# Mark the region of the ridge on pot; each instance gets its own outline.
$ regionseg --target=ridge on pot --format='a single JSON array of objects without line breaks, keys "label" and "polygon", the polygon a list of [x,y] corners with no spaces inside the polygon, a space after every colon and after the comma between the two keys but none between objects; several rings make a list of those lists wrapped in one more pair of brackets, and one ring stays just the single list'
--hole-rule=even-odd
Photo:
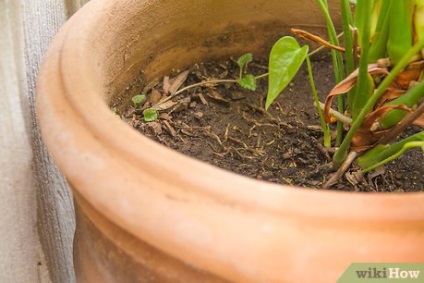
[{"label": "ridge on pot", "polygon": [[[147,81],[167,73],[172,67],[183,66],[197,61],[250,52],[264,54],[275,39],[285,33],[292,26],[307,26],[319,33],[325,31],[321,16],[313,0],[291,1],[178,1],[92,0],[70,19],[61,30],[48,50],[39,74],[37,107],[43,137],[50,153],[74,191],[77,216],[77,227],[74,259],[79,282],[334,282],[352,262],[424,262],[424,193],[386,195],[345,193],[294,188],[248,179],[183,156],[136,133],[113,115],[107,105],[111,98],[119,94],[142,69]],[[337,1],[329,1],[331,6],[337,8]],[[135,146],[141,150],[135,152],[129,149]]]}]

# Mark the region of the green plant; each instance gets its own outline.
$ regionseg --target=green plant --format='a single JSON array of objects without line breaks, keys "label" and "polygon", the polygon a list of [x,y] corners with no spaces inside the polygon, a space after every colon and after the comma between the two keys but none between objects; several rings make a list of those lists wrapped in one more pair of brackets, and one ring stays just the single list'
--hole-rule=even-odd
[{"label": "green plant", "polygon": [[[321,118],[321,122],[325,136],[324,145],[329,147],[331,143],[327,139],[328,124],[334,116],[338,121],[337,138],[334,144],[338,148],[333,157],[334,167],[340,169],[325,185],[330,186],[340,178],[353,161],[357,160],[357,164],[366,172],[399,156],[406,150],[413,147],[421,147],[424,151],[424,137],[422,131],[397,142],[393,143],[399,134],[414,122],[424,128],[424,107],[421,101],[424,96],[424,81],[422,77],[424,66],[423,55],[424,51],[424,0],[357,0],[353,14],[348,0],[340,0],[341,8],[344,48],[340,48],[333,23],[330,16],[327,1],[316,0],[326,19],[330,43],[302,30],[294,30],[296,35],[324,44],[332,49],[332,55],[336,85],[327,97]],[[281,60],[296,62],[296,71],[303,61],[307,61],[312,90],[314,91],[313,80],[308,56],[299,56],[300,50],[307,50],[306,46],[300,47],[294,38],[290,38],[291,47],[280,43],[285,37],[276,42],[271,52],[269,63],[269,84],[267,108],[288,83],[286,79],[294,77],[293,70],[280,63]],[[332,103],[336,98],[338,107],[337,112],[331,109]],[[340,119],[346,111],[351,119]],[[358,44],[354,45],[356,37]],[[294,53],[292,45],[296,47]],[[317,106],[317,98],[314,93]],[[330,114],[335,112],[339,115]]]},{"label": "green plant", "polygon": [[[192,84],[177,90],[143,111],[143,116],[145,121],[148,122],[155,121],[158,117],[158,113],[160,110],[162,105],[175,97],[188,90],[193,88],[205,86],[211,86],[224,83],[234,83],[246,89],[254,91],[256,88],[256,80],[266,77],[268,74],[266,73],[262,75],[256,76],[247,73],[246,69],[248,65],[253,59],[253,55],[251,53],[247,53],[240,56],[237,60],[237,64],[239,68],[239,77],[236,79],[215,79],[207,80]],[[145,95],[135,95],[132,99],[135,109],[144,102],[146,98]]]},{"label": "green plant", "polygon": [[[301,46],[293,36],[284,36],[274,44],[269,56],[269,72],[256,76],[248,73],[247,68],[253,57],[251,53],[244,54],[236,60],[240,71],[238,79],[214,79],[192,84],[174,91],[143,111],[144,121],[153,121],[157,119],[161,106],[183,92],[196,87],[210,86],[222,83],[235,83],[246,89],[256,90],[256,80],[269,76],[265,108],[268,109],[272,103],[292,80],[304,62],[306,62],[310,85],[317,109],[324,137],[323,142],[326,148],[334,147],[337,149],[333,157],[333,166],[338,170],[324,186],[329,187],[337,181],[351,165],[355,161],[364,173],[395,159],[411,147],[420,147],[424,150],[424,136],[422,131],[396,142],[399,134],[412,124],[424,127],[424,81],[422,77],[424,66],[424,0],[340,0],[340,6],[344,47],[340,46],[339,41],[326,0],[316,0],[324,16],[327,26],[329,41],[299,29],[291,29],[295,35],[324,45],[308,54],[309,46]],[[326,97],[325,103],[321,103],[316,90],[309,57],[324,47],[330,47],[336,85]],[[135,109],[143,104],[146,99],[145,95],[137,95],[132,98]],[[335,140],[331,140],[330,124],[337,121]],[[335,99],[337,103],[337,110],[332,108]]]},{"label": "green plant", "polygon": [[132,100],[134,107],[135,108],[136,108],[144,103],[145,99],[146,101],[146,96],[143,94],[140,94],[133,96],[131,100]]}]

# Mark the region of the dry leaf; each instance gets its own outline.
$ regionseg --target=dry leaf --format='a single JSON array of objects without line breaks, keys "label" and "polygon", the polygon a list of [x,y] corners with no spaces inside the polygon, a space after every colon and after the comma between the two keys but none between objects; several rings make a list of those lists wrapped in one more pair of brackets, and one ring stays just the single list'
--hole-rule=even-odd
[{"label": "dry leaf", "polygon": [[162,85],[164,93],[167,94],[171,91],[170,90],[171,85],[169,76],[165,76],[163,79],[163,87]]},{"label": "dry leaf", "polygon": [[[359,69],[357,69],[343,80],[336,85],[330,92],[327,96],[325,103],[324,110],[324,117],[326,122],[329,123],[331,119],[331,115],[329,114],[332,102],[338,95],[346,93],[353,88],[354,85],[356,84],[359,73]],[[368,73],[372,75],[388,74],[388,70],[379,66],[378,64],[368,64]]]},{"label": "dry leaf", "polygon": [[165,129],[169,132],[172,137],[176,137],[177,135],[177,134],[176,130],[172,127],[168,121],[164,120],[163,123],[165,125]]},{"label": "dry leaf", "polygon": [[220,102],[225,104],[229,104],[230,102],[229,100],[225,99],[217,92],[213,90],[210,91],[205,94],[212,99],[218,102]]},{"label": "dry leaf", "polygon": [[422,128],[424,128],[424,114],[422,115],[413,122],[413,124]]},{"label": "dry leaf", "polygon": [[405,93],[405,90],[400,89],[396,87],[390,86],[386,89],[386,90],[381,96],[375,106],[375,107],[379,107],[385,103],[389,101],[397,98]]},{"label": "dry leaf", "polygon": [[191,98],[189,97],[187,97],[182,99],[178,101],[174,108],[173,106],[172,112],[179,112],[184,110],[187,109],[191,101]]},{"label": "dry leaf", "polygon": [[149,105],[154,105],[160,101],[162,95],[161,94],[158,90],[154,89],[153,88],[150,94],[147,99],[147,103],[148,102],[151,104]]},{"label": "dry leaf", "polygon": [[176,105],[177,103],[171,100],[169,100],[167,101],[155,106],[155,109],[159,111],[161,111],[165,110],[170,109]]},{"label": "dry leaf", "polygon": [[344,48],[340,46],[334,45],[318,36],[312,34],[304,30],[292,28],[292,32],[296,34],[298,36],[302,38],[319,44],[327,47],[341,52],[345,52],[345,48]]},{"label": "dry leaf", "polygon": [[168,93],[171,95],[173,95],[181,86],[185,81],[186,80],[189,73],[189,71],[187,70],[181,73],[171,80],[170,81],[171,84],[167,93]]}]

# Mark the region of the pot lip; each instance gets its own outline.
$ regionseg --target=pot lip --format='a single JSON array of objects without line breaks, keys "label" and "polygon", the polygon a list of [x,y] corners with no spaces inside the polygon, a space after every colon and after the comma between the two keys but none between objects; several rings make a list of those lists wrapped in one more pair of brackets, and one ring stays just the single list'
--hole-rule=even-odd
[{"label": "pot lip", "polygon": [[[157,153],[158,158],[153,160],[153,166],[161,166],[190,189],[182,189],[179,193],[183,194],[190,190],[195,190],[195,194],[207,195],[217,200],[219,196],[231,202],[280,211],[290,209],[299,214],[309,214],[304,207],[297,205],[289,205],[291,201],[304,204],[310,208],[317,210],[322,217],[350,217],[354,219],[409,219],[424,220],[424,213],[421,209],[424,203],[424,193],[357,193],[326,190],[321,191],[304,188],[294,188],[252,179],[222,170],[183,155],[147,139],[118,120],[101,99],[99,91],[103,86],[99,85],[100,78],[95,73],[94,66],[84,66],[80,62],[93,62],[93,50],[89,43],[90,34],[105,15],[108,9],[117,6],[114,0],[92,1],[88,3],[65,24],[49,48],[41,68],[37,87],[38,91],[38,114],[43,137],[51,155],[72,186],[76,190],[98,208],[102,205],[101,209],[120,214],[113,206],[114,199],[98,199],[98,195],[89,191],[93,184],[93,180],[88,180],[80,175],[81,170],[94,175],[101,166],[105,174],[112,175],[113,170],[97,163],[107,160],[118,164],[119,169],[127,166],[135,173],[138,166],[153,174],[159,174],[152,168],[146,168],[143,164],[146,160],[146,153],[135,152],[127,147],[128,144],[144,144],[148,151]],[[160,159],[170,156],[178,162],[185,162],[190,170],[198,169],[194,176],[181,166],[171,166],[168,162]],[[201,188],[195,188],[196,178],[201,176],[203,183]],[[88,152],[108,155],[109,159],[98,158]],[[132,182],[139,182],[139,177],[125,175]],[[219,185],[217,179],[227,183]],[[51,81],[48,76],[56,77]],[[341,214],[333,215],[335,211]],[[82,149],[83,154],[78,153]],[[108,125],[104,126],[106,120]]]}]

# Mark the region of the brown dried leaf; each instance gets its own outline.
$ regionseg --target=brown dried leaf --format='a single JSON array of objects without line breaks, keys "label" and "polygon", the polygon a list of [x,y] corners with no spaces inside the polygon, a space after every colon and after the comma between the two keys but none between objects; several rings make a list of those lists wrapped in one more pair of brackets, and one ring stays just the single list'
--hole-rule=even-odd
[{"label": "brown dried leaf", "polygon": [[365,182],[364,176],[363,176],[362,172],[358,171],[352,171],[354,172],[349,172],[345,173],[345,177],[349,183],[353,185],[353,186],[357,186],[357,185],[362,183]]},{"label": "brown dried leaf", "polygon": [[156,135],[154,136],[161,135],[163,132],[162,127],[160,123],[158,122],[150,122],[147,125],[147,129],[152,133],[150,134]]},{"label": "brown dried leaf", "polygon": [[221,103],[228,104],[230,103],[230,101],[224,98],[217,92],[213,90],[211,90],[205,94],[207,95],[207,96],[216,101]]},{"label": "brown dried leaf", "polygon": [[179,112],[184,110],[187,109],[191,101],[191,99],[189,96],[178,101],[177,102],[175,106],[174,108],[173,106],[172,112]]},{"label": "brown dried leaf", "polygon": [[404,94],[405,92],[405,90],[400,89],[396,87],[391,86],[387,88],[387,89],[381,96],[375,106],[376,108],[381,106],[382,105],[386,102],[394,99]]},{"label": "brown dried leaf", "polygon": [[167,101],[162,103],[156,106],[155,107],[156,110],[160,111],[167,110],[175,106],[177,103],[171,100],[169,100]]},{"label": "brown dried leaf", "polygon": [[171,84],[169,76],[165,76],[163,79],[163,90],[165,94],[168,94],[170,91]]},{"label": "brown dried leaf", "polygon": [[387,133],[390,129],[384,130],[379,130],[373,129],[375,122],[377,121],[387,113],[394,109],[399,109],[407,111],[410,111],[410,109],[403,105],[397,105],[393,106],[388,105],[380,107],[366,116],[362,125],[357,131],[352,139],[352,148],[357,152],[361,152],[371,147]]},{"label": "brown dried leaf", "polygon": [[345,52],[345,48],[344,48],[340,46],[334,45],[318,36],[315,35],[308,32],[304,30],[292,28],[292,32],[296,34],[298,36],[302,38],[319,44],[327,47],[341,52]]},{"label": "brown dried leaf", "polygon": [[176,131],[171,125],[168,121],[164,120],[163,123],[165,126],[165,128],[169,133],[172,137],[176,137],[177,136],[177,132]]},{"label": "brown dried leaf", "polygon": [[356,132],[353,138],[352,139],[352,148],[355,152],[359,153],[364,151],[370,148],[382,137],[388,132],[388,130],[378,131],[370,131],[369,128],[361,128],[356,131]]},{"label": "brown dried leaf", "polygon": [[208,105],[208,103],[206,99],[204,97],[202,93],[197,93],[197,95],[203,105]]},{"label": "brown dried leaf", "polygon": [[[331,120],[331,115],[329,114],[332,102],[338,95],[346,93],[353,88],[354,85],[356,84],[359,73],[359,69],[357,69],[343,80],[336,85],[330,92],[327,96],[325,103],[324,110],[324,117],[326,122],[329,123]],[[387,68],[383,68],[377,64],[368,64],[368,73],[372,75],[385,74],[387,76],[388,72]]]},{"label": "brown dried leaf", "polygon": [[171,95],[173,95],[181,86],[185,81],[186,80],[189,73],[189,72],[187,69],[186,71],[182,72],[170,81],[171,83],[168,93]]},{"label": "brown dried leaf", "polygon": [[153,88],[150,94],[147,99],[147,103],[148,102],[151,104],[149,105],[154,105],[160,101],[162,95],[161,94],[158,90],[154,89]]},{"label": "brown dried leaf", "polygon": [[363,124],[364,127],[366,127],[370,128],[375,122],[379,120],[386,114],[390,111],[395,109],[404,110],[409,112],[412,110],[411,109],[404,105],[384,105],[369,113],[365,118]]},{"label": "brown dried leaf", "polygon": [[422,128],[424,128],[424,115],[422,115],[414,121],[413,124]]},{"label": "brown dried leaf", "polygon": [[420,77],[424,67],[424,60],[420,61],[414,62],[408,65],[408,67],[397,76],[394,83],[400,88],[405,90],[409,89],[411,82],[416,81],[418,81]]}]

